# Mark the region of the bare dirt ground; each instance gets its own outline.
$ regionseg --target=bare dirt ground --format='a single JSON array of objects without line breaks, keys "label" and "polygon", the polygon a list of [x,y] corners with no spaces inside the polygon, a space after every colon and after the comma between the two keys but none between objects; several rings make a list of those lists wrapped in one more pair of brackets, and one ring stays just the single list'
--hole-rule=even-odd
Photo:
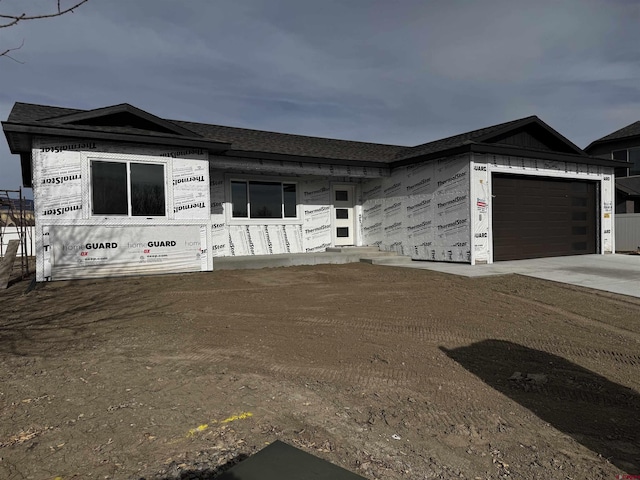
[{"label": "bare dirt ground", "polygon": [[370,479],[464,478],[469,479],[615,479],[617,475],[640,474],[640,300],[516,276],[468,279],[421,270],[350,264],[42,284],[26,295],[27,281],[17,282],[0,295],[0,479],[210,479],[278,438]]}]

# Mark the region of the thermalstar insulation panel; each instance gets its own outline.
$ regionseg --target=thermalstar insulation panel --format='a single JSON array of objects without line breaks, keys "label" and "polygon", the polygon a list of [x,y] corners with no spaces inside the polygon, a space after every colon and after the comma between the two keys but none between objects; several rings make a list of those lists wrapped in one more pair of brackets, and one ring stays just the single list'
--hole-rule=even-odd
[{"label": "thermalstar insulation panel", "polygon": [[366,181],[362,185],[362,221],[361,234],[364,245],[378,245],[381,249],[396,251],[415,260],[470,262],[470,231],[469,168],[468,155],[461,155],[393,169],[390,177]]},{"label": "thermalstar insulation panel", "polygon": [[[36,276],[38,281],[151,273],[165,273],[207,270],[212,268],[207,250],[209,239],[209,173],[207,152],[196,149],[176,150],[59,139],[36,142],[33,152],[33,182],[36,225]],[[153,218],[97,215],[92,214],[90,176],[92,161],[109,162],[127,162],[162,165],[164,174],[165,215]]]}]

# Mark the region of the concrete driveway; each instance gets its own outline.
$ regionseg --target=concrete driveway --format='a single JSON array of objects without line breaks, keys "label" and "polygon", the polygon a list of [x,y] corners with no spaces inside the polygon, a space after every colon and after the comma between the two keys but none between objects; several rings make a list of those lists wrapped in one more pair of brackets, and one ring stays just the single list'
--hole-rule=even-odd
[{"label": "concrete driveway", "polygon": [[491,265],[476,265],[429,262],[414,262],[394,265],[412,268],[420,268],[458,275],[474,277],[509,274],[517,274],[611,292],[640,298],[640,255],[606,254],[608,255],[582,255],[499,262]]}]

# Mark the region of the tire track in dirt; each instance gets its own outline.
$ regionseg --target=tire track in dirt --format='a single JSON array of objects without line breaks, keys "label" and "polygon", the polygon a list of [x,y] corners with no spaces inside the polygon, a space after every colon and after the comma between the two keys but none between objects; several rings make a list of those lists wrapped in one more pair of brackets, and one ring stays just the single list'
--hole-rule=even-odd
[{"label": "tire track in dirt", "polygon": [[[420,325],[420,318],[412,317],[397,317],[398,323],[390,323],[387,318],[379,319],[370,316],[366,318],[350,318],[347,326],[345,319],[340,318],[296,317],[295,321],[296,325],[313,325],[337,328],[344,328],[348,326],[349,330],[355,332],[359,331],[384,334],[406,335],[413,339],[425,340],[437,342],[467,342],[487,338],[487,330],[465,326],[465,332],[451,332],[451,325],[441,321],[443,327]],[[403,324],[407,319],[416,322],[409,324]]]},{"label": "tire track in dirt", "polygon": [[[587,295],[591,297],[595,296],[598,297],[606,298],[607,302],[627,307],[632,306],[639,310],[640,310],[640,298],[628,296],[621,294],[600,290],[596,290],[588,287],[570,284],[543,279],[537,279],[534,277],[521,276],[532,280],[536,280],[553,285],[553,288],[559,288]],[[503,292],[495,292],[498,293],[505,293]]]},{"label": "tire track in dirt", "polygon": [[154,354],[142,357],[149,362],[159,364],[169,361],[174,362],[190,363],[207,362],[217,362],[215,363],[229,362],[233,360],[234,364],[238,360],[242,360],[242,357],[237,357],[237,353],[233,350],[204,348],[206,349],[194,350],[193,347],[191,352],[185,353],[163,354]]},{"label": "tire track in dirt", "polygon": [[551,396],[558,400],[574,402],[579,401],[589,403],[598,406],[619,406],[631,408],[637,410],[637,401],[633,398],[625,396],[614,396],[607,394],[575,388],[558,386],[554,385],[540,387],[537,391],[531,393]]},{"label": "tire track in dirt", "polygon": [[385,386],[407,386],[411,380],[419,375],[418,372],[391,368],[377,368],[371,369],[361,365],[336,368],[311,366],[307,365],[292,365],[277,363],[273,364],[265,363],[263,358],[248,352],[243,355],[239,355],[237,350],[215,349],[208,348],[183,354],[156,355],[149,357],[145,357],[149,362],[160,363],[170,361],[175,363],[190,364],[205,362],[210,363],[217,363],[224,367],[231,365],[236,369],[258,372],[274,373],[287,378],[306,376],[317,380],[358,385],[366,387]]},{"label": "tire track in dirt", "polygon": [[496,292],[496,294],[510,298],[515,302],[519,302],[535,306],[577,322],[582,325],[588,325],[595,328],[604,330],[632,339],[637,342],[640,342],[640,334],[629,330],[605,323],[601,321],[568,311],[560,307],[553,306],[537,300],[529,299],[523,297],[501,292]]},{"label": "tire track in dirt", "polygon": [[[441,328],[416,324],[394,324],[368,317],[367,319],[354,319],[349,326],[350,330],[386,334],[407,335],[411,338],[438,343],[448,342],[455,343],[465,343],[489,338],[485,329],[467,327],[465,332],[453,332],[443,324]],[[524,346],[535,348],[550,353],[580,357],[597,360],[609,360],[617,364],[633,366],[640,366],[640,355],[628,354],[607,349],[582,347],[576,344],[554,340],[533,339],[514,335],[505,335],[499,336],[491,335],[492,339],[501,340],[516,341]],[[301,325],[307,324],[334,327],[345,327],[345,321],[341,319],[329,318],[306,317],[296,319],[296,324]],[[554,308],[564,315],[572,315],[580,319],[585,317]],[[402,317],[398,320],[407,319],[414,321],[419,320],[414,317]],[[597,322],[598,326],[602,322]]]},{"label": "tire track in dirt", "polygon": [[306,377],[310,377],[316,380],[347,385],[357,385],[361,387],[371,388],[382,387],[407,387],[411,385],[411,381],[418,376],[417,372],[402,371],[402,370],[390,368],[384,369],[377,368],[373,369],[365,369],[361,367],[332,368],[326,367],[294,366],[279,364],[266,367],[270,372],[281,375],[286,378]]},{"label": "tire track in dirt", "polygon": [[526,340],[522,345],[532,347],[549,353],[567,355],[571,357],[580,357],[595,360],[607,360],[617,364],[621,364],[636,367],[640,367],[640,355],[626,354],[619,352],[603,349],[594,349],[586,347],[581,347],[577,345],[565,344],[552,341],[534,340]]},{"label": "tire track in dirt", "polygon": [[[219,365],[222,370],[232,366],[235,371],[250,372],[270,376],[276,375],[287,380],[304,378],[346,386],[356,386],[367,389],[403,388],[420,395],[426,388],[430,390],[443,382],[430,376],[425,376],[421,370],[399,365],[364,364],[346,365],[338,367],[303,365],[294,365],[279,363],[265,363],[263,358],[248,351],[240,356],[237,350],[215,349],[208,348],[183,354],[156,355],[145,359],[150,362],[161,363],[168,361],[178,365],[189,365],[206,363]],[[472,405],[481,404],[486,392],[482,388],[465,391],[461,396],[464,400]],[[462,417],[452,416],[451,422],[464,423]],[[473,415],[472,410],[466,409],[464,415]]]}]

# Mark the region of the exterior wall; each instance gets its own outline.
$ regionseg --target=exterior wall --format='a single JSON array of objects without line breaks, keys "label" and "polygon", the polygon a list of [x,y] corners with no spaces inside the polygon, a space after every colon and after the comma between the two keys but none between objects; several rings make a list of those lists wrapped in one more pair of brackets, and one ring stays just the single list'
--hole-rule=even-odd
[{"label": "exterior wall", "polygon": [[470,239],[469,155],[461,155],[398,168],[393,171],[390,177],[366,181],[362,186],[362,244],[367,245],[377,245],[384,250],[396,251],[415,260],[471,262]]},{"label": "exterior wall", "polygon": [[[232,173],[222,170],[210,169],[211,191],[211,211],[212,253],[214,257],[320,252],[333,245],[332,230],[332,209],[331,186],[336,183],[346,183],[358,185],[359,179],[348,177],[276,175],[272,173],[258,177],[255,172],[247,173]],[[256,179],[293,182],[297,185],[297,218],[287,219],[259,220],[235,219],[231,216],[232,207],[230,202],[229,183],[231,178],[246,179]]]},{"label": "exterior wall", "polygon": [[[331,189],[334,184],[352,184],[358,187],[363,178],[378,178],[388,174],[386,168],[378,168],[268,160],[249,158],[233,158],[210,155],[211,222],[211,252],[214,257],[320,252],[333,245],[332,228],[333,222]],[[297,186],[297,219],[250,220],[232,218],[229,185],[231,179],[252,179],[294,182]],[[358,217],[356,212],[356,230]],[[355,208],[358,212],[359,202]]]},{"label": "exterior wall", "polygon": [[613,169],[609,167],[594,166],[565,162],[560,162],[494,155],[482,155],[474,154],[470,165],[471,177],[470,195],[472,200],[471,205],[471,226],[473,234],[473,246],[471,258],[471,263],[493,263],[491,224],[491,181],[492,173],[505,173],[578,179],[595,181],[599,183],[600,196],[599,217],[599,244],[601,253],[612,253],[614,249],[613,209],[614,201],[614,182]]},{"label": "exterior wall", "polygon": [[[303,251],[302,242],[302,221],[297,219],[255,220],[233,219],[231,215],[232,208],[228,188],[231,177],[248,178],[252,175],[240,173],[234,175],[221,170],[211,169],[210,173],[211,185],[211,217],[212,253],[215,263],[215,257],[299,253]],[[298,205],[298,216],[300,216],[300,205]]]},{"label": "exterior wall", "polygon": [[[320,252],[333,245],[333,186],[347,184],[355,186],[355,245],[373,245],[421,260],[473,263],[493,261],[491,224],[491,175],[495,172],[583,179],[600,182],[599,241],[601,253],[613,252],[615,243],[613,225],[614,183],[613,168],[490,155],[460,155],[397,168],[390,173],[383,169],[209,156],[204,150],[159,148],[61,139],[35,140],[33,152],[33,187],[35,214],[36,277],[38,281],[159,273],[171,273],[212,270],[215,257]],[[91,215],[90,164],[91,160],[148,162],[164,164],[166,216],[153,218]],[[258,220],[231,218],[230,183],[232,179],[296,182],[297,218]]]},{"label": "exterior wall", "polygon": [[[171,273],[212,270],[214,257],[290,253],[320,252],[332,245],[332,185],[353,184],[358,195],[361,177],[375,178],[386,174],[386,169],[248,159],[217,157],[198,149],[170,149],[62,139],[35,140],[33,151],[33,189],[36,221],[35,236],[38,281],[159,273]],[[90,164],[92,160],[162,163],[165,167],[166,216],[150,218],[121,216],[96,216],[91,214]],[[297,186],[297,217],[273,220],[234,219],[231,215],[230,180],[235,178],[295,182]]]},{"label": "exterior wall", "polygon": [[[35,140],[32,153],[33,171],[33,188],[36,228],[35,236],[36,252],[36,277],[38,281],[154,273],[185,272],[211,269],[207,250],[207,230],[204,226],[209,223],[209,185],[207,151],[188,149],[149,148],[76,140]],[[159,163],[165,165],[165,190],[166,216],[161,218],[114,216],[92,216],[90,202],[89,163],[93,160],[126,160]]]}]

